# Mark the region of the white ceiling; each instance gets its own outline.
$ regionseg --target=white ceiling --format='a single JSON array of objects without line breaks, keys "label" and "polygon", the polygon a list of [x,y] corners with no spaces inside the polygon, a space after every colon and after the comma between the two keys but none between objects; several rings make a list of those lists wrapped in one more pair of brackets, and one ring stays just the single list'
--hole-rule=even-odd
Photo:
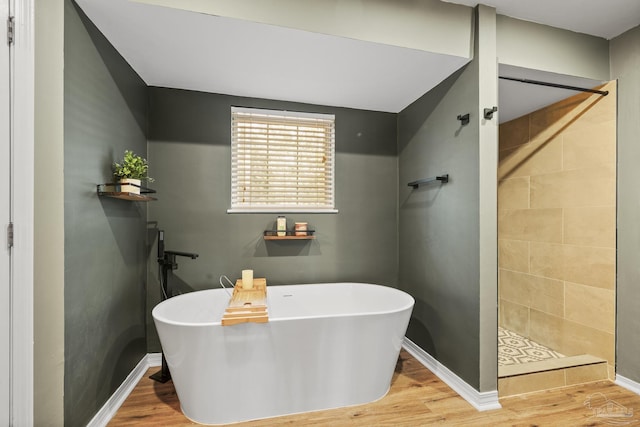
[{"label": "white ceiling", "polygon": [[[198,13],[123,0],[75,0],[86,14],[148,85],[260,98],[390,112],[400,111],[468,62],[466,58],[380,44]],[[640,0],[486,0],[501,14],[607,38],[614,37],[640,23]],[[500,80],[500,122],[517,117],[570,95],[574,92]],[[592,87],[601,82],[501,66],[501,75]],[[474,7],[479,2],[468,0],[443,0]]]},{"label": "white ceiling", "polygon": [[400,111],[468,62],[468,58],[397,47],[264,24],[121,0],[76,0],[81,8],[148,85],[233,95],[391,112]]}]

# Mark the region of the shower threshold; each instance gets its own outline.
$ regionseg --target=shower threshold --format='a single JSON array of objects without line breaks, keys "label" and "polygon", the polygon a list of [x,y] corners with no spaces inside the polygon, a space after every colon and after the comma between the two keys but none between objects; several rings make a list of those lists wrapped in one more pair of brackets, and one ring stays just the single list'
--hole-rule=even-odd
[{"label": "shower threshold", "polygon": [[498,329],[498,377],[500,378],[567,368],[571,367],[588,365],[600,363],[606,363],[606,360],[588,354],[572,356],[566,356],[527,338],[521,336],[507,329],[500,327]]},{"label": "shower threshold", "polygon": [[561,358],[544,360],[545,361],[531,362],[514,365],[506,365],[498,367],[498,377],[502,378],[528,374],[532,373],[563,369],[568,368],[602,363],[606,365],[606,360],[591,355],[585,354],[584,355],[570,356],[566,356]]},{"label": "shower threshold", "polygon": [[498,390],[500,397],[508,396],[594,381],[605,380],[610,376],[606,360],[601,358],[586,354],[571,356],[566,356],[500,327],[498,342],[499,343]]}]

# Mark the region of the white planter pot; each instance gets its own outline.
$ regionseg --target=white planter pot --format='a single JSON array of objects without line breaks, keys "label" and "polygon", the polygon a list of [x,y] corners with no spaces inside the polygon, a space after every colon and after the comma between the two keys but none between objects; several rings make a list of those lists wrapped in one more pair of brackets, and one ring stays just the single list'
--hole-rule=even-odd
[{"label": "white planter pot", "polygon": [[139,179],[124,178],[119,180],[120,186],[120,191],[128,193],[140,194],[140,190],[141,180]]}]

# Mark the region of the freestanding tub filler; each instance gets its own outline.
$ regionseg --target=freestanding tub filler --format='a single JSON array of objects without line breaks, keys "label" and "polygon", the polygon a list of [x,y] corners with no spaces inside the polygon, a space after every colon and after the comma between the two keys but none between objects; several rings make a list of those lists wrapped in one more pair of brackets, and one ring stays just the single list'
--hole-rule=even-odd
[{"label": "freestanding tub filler", "polygon": [[388,391],[415,300],[405,292],[385,286],[357,283],[337,283],[277,286],[269,286],[267,294],[269,323],[245,323],[222,327],[221,320],[230,296],[224,289],[203,290],[174,297],[157,305],[152,313],[166,359],[184,415],[195,422],[206,424],[223,424],[368,403],[382,398]]}]

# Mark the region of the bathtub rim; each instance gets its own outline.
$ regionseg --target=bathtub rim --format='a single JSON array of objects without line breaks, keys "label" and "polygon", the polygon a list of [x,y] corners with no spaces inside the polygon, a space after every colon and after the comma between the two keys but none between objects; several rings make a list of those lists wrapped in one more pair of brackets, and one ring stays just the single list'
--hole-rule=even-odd
[{"label": "bathtub rim", "polygon": [[[401,289],[385,285],[362,282],[327,282],[323,283],[291,284],[289,285],[269,285],[273,288],[279,288],[291,286],[301,286],[320,285],[324,286],[339,285],[373,286],[379,288],[385,288],[385,290],[394,293],[400,293],[408,298],[406,303],[392,309],[386,310],[370,311],[359,313],[324,314],[311,316],[293,316],[282,318],[271,318],[268,323],[298,320],[305,320],[329,318],[339,318],[383,315],[401,312],[405,310],[412,309],[415,305],[415,300],[413,296]],[[152,317],[154,321],[158,321],[173,326],[196,327],[222,326],[221,320],[201,322],[189,321],[190,322],[170,320],[165,317],[161,317],[157,315],[158,307],[164,304],[171,303],[176,298],[191,296],[195,293],[202,292],[225,292],[224,288],[209,288],[174,296],[155,305],[152,310]],[[258,325],[260,323],[252,323]]]}]

